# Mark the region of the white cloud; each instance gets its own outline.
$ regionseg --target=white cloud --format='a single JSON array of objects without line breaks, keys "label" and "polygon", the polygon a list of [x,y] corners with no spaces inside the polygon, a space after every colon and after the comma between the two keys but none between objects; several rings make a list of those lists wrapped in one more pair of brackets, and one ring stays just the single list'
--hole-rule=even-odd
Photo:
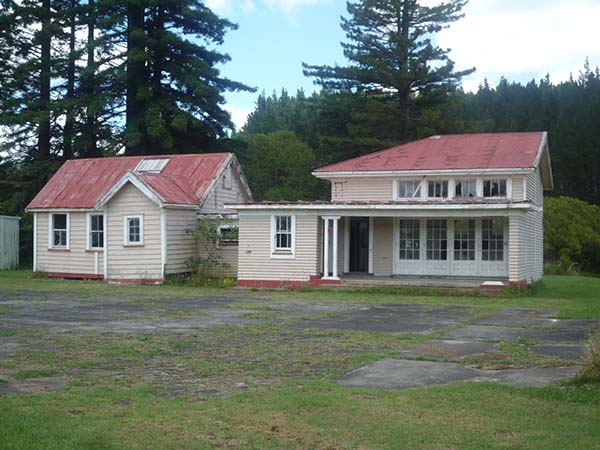
[{"label": "white cloud", "polygon": [[451,57],[456,63],[458,69],[477,67],[477,72],[465,82],[465,89],[476,89],[486,76],[494,84],[502,74],[509,79],[523,81],[526,77],[538,79],[548,73],[554,82],[567,79],[571,71],[576,73],[588,56],[593,66],[600,64],[600,29],[597,25],[597,20],[600,15],[600,2],[596,0],[509,0],[472,0],[464,10],[466,17],[439,33],[437,41],[442,48],[452,48]]},{"label": "white cloud", "polygon": [[228,16],[234,16],[243,13],[248,13],[257,11],[257,10],[266,8],[289,15],[297,9],[302,7],[315,5],[330,0],[206,0],[206,5],[217,14]]},{"label": "white cloud", "polygon": [[233,124],[234,123],[236,130],[240,130],[245,124],[249,114],[253,112],[254,108],[248,108],[240,107],[230,103],[225,105],[224,108],[226,110],[230,113]]}]

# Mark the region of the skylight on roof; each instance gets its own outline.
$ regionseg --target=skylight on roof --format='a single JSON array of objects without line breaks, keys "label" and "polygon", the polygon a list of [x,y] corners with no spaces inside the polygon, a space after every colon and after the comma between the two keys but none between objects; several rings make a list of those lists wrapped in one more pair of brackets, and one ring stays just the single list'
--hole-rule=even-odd
[{"label": "skylight on roof", "polygon": [[145,159],[140,162],[135,169],[136,172],[145,172],[160,173],[166,165],[170,159]]}]

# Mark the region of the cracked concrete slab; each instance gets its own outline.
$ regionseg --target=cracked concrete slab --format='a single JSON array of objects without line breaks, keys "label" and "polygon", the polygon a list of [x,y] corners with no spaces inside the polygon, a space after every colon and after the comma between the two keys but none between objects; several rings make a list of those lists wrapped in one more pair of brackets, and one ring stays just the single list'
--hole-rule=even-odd
[{"label": "cracked concrete slab", "polygon": [[577,344],[573,345],[567,344],[540,344],[532,347],[533,351],[538,354],[548,356],[555,356],[565,361],[571,361],[576,362],[580,361],[585,357],[587,346],[586,344]]},{"label": "cracked concrete slab", "polygon": [[574,328],[550,330],[537,330],[533,329],[498,326],[467,325],[451,331],[443,337],[449,339],[487,341],[497,341],[523,339],[554,343],[565,342],[579,342],[587,340],[593,333],[593,330],[582,328]]},{"label": "cracked concrete slab", "polygon": [[292,324],[292,326],[304,328],[320,328],[375,332],[407,333],[430,334],[465,321],[472,313],[471,309],[463,306],[429,305],[393,305],[381,305],[318,319],[308,320]]},{"label": "cracked concrete slab", "polygon": [[522,316],[511,314],[506,314],[500,312],[496,314],[481,318],[471,323],[473,325],[481,325],[498,326],[531,328],[535,327],[562,328],[595,328],[600,326],[600,320],[594,319],[559,319],[544,317],[538,317],[527,314]]},{"label": "cracked concrete slab", "polygon": [[347,387],[356,387],[374,389],[387,389],[394,390],[445,384],[462,381],[489,382],[514,386],[528,386],[535,387],[544,386],[557,381],[572,377],[579,371],[578,367],[532,368],[522,369],[492,370],[481,370],[454,363],[406,360],[384,359],[353,371],[336,381],[340,385]]},{"label": "cracked concrete slab", "polygon": [[478,341],[466,341],[454,340],[432,339],[419,344],[414,347],[401,352],[402,357],[411,358],[419,358],[442,359],[451,361],[455,361],[467,358],[474,358],[486,353],[498,351],[498,344],[494,343]]}]

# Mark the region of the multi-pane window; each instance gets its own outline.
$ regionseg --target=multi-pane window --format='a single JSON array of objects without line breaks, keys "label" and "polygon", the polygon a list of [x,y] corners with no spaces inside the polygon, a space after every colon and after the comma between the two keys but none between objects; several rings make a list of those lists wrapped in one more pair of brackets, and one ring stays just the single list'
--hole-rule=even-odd
[{"label": "multi-pane window", "polygon": [[428,197],[433,198],[444,198],[448,197],[448,180],[435,180],[428,182]]},{"label": "multi-pane window", "polygon": [[224,244],[237,244],[239,240],[239,228],[235,226],[229,225],[221,225],[219,228],[220,238],[220,242]]},{"label": "multi-pane window", "polygon": [[497,180],[483,180],[483,197],[507,197],[507,179],[499,179]]},{"label": "multi-pane window", "polygon": [[427,219],[426,250],[426,254],[427,260],[447,260],[447,221],[444,219]]},{"label": "multi-pane window", "polygon": [[420,220],[416,219],[401,219],[399,223],[399,254],[401,260],[420,260]]},{"label": "multi-pane window", "polygon": [[275,221],[274,246],[275,251],[292,251],[292,216],[275,216],[274,220]]},{"label": "multi-pane window", "polygon": [[504,221],[500,218],[495,219],[482,219],[482,261],[504,261]]},{"label": "multi-pane window", "polygon": [[417,198],[421,196],[421,180],[404,180],[398,182],[398,198]]},{"label": "multi-pane window", "polygon": [[476,189],[476,179],[468,179],[466,180],[456,180],[455,185],[455,198],[473,198],[477,196]]},{"label": "multi-pane window", "polygon": [[459,261],[475,261],[475,220],[471,219],[457,219],[454,223],[454,260]]},{"label": "multi-pane window", "polygon": [[128,216],[130,217],[125,217],[125,221],[124,225],[125,229],[125,245],[143,245],[143,218],[140,216]]},{"label": "multi-pane window", "polygon": [[104,230],[103,215],[90,215],[89,218],[90,222],[89,227],[89,231],[90,235],[89,237],[90,249],[98,249],[103,248],[104,244]]},{"label": "multi-pane window", "polygon": [[67,214],[52,214],[52,232],[51,239],[52,247],[63,248],[67,248],[68,244],[68,218]]}]

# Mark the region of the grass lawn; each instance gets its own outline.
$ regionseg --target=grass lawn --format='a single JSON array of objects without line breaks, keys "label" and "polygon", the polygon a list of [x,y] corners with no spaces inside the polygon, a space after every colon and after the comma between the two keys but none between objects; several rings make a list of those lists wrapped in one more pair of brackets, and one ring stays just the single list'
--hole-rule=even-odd
[{"label": "grass lawn", "polygon": [[[479,314],[506,308],[556,309],[560,318],[600,318],[600,278],[551,276],[524,294],[512,291],[491,295],[383,288],[362,290],[241,291],[236,289],[193,288],[184,286],[110,286],[97,282],[60,281],[33,277],[29,272],[0,272],[0,347],[3,337],[30,344],[7,356],[0,352],[0,449],[201,449],[216,448],[249,449],[480,449],[484,448],[585,449],[600,448],[600,384],[565,383],[542,388],[519,388],[483,383],[463,383],[397,391],[384,391],[341,387],[330,380],[352,369],[381,358],[397,356],[400,351],[424,339],[421,335],[292,328],[281,318],[277,303],[285,299],[371,305],[392,303],[469,305]],[[20,307],[2,303],[3,297],[27,299],[30,293],[73,296],[91,301],[98,296],[122,297],[125,304],[148,304],[192,297],[237,298],[226,307],[247,309],[247,317],[265,318],[266,322],[197,329],[189,332],[131,333],[44,329],[15,329],[2,321]],[[32,394],[1,393],[8,377],[32,389]],[[161,315],[165,320],[186,319],[204,312],[187,308]],[[36,382],[57,381],[62,386],[50,392],[35,392]],[[526,365],[527,361],[516,344],[507,342],[504,346]],[[238,299],[257,298],[261,303],[245,303]],[[201,384],[206,391],[193,391]],[[229,394],[221,394],[224,385]]]}]

